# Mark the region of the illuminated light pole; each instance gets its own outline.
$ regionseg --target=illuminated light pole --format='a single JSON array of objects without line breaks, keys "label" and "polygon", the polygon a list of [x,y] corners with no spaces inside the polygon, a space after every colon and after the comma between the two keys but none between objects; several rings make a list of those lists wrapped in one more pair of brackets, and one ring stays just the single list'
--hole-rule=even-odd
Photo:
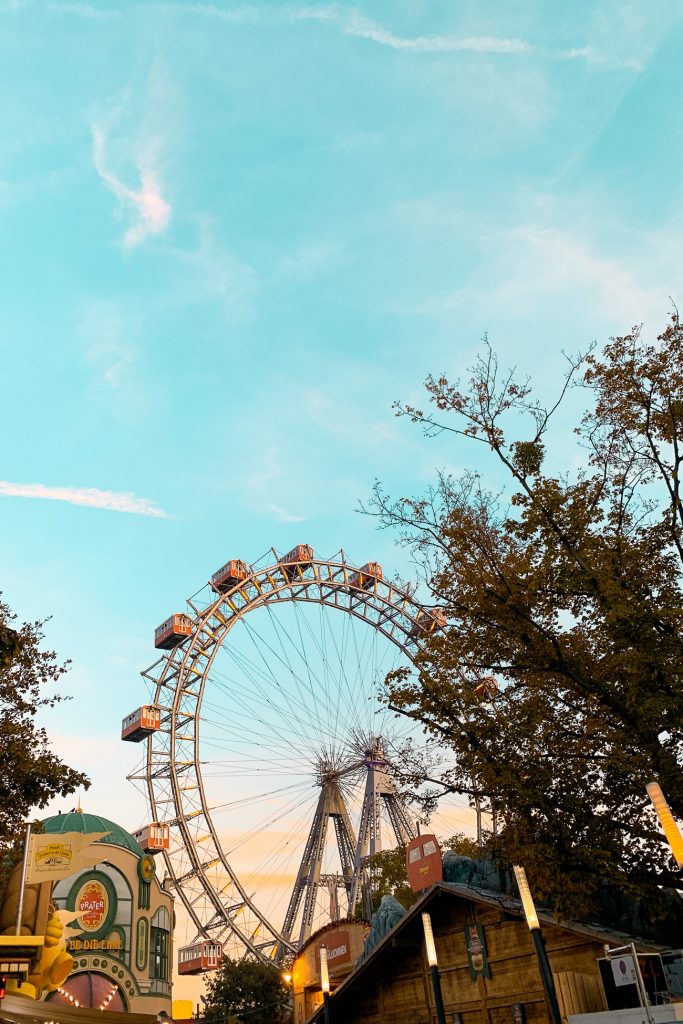
[{"label": "illuminated light pole", "polygon": [[438,962],[431,921],[429,913],[423,911],[422,916],[423,927],[428,963],[430,968],[435,1004],[436,1013],[438,1024],[446,1024],[445,1012],[444,1008],[440,978],[438,967]]},{"label": "illuminated light pole", "polygon": [[330,995],[330,987],[326,946],[322,945],[320,948],[320,962],[321,986],[323,995],[324,1013],[324,1020],[325,1024],[330,1024],[330,1007],[329,1003]]},{"label": "illuminated light pole", "polygon": [[652,781],[645,787],[655,810],[674,858],[679,869],[683,868],[683,837],[670,809],[667,801],[658,782]]},{"label": "illuminated light pole", "polygon": [[292,1011],[292,1019],[294,1019],[294,991],[292,974],[288,972],[283,972],[281,975],[283,982],[287,988],[288,996],[288,1003]]},{"label": "illuminated light pole", "polygon": [[514,866],[513,868],[527,924],[531,933],[538,962],[541,977],[548,1007],[553,1024],[562,1024],[562,1018],[558,1004],[554,981],[538,918],[527,880],[525,871],[522,866]]}]

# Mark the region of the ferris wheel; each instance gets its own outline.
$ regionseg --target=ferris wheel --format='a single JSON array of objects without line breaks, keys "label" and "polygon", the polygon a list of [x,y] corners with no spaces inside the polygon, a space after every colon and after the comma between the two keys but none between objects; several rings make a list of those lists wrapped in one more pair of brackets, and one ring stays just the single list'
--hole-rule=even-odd
[{"label": "ferris wheel", "polygon": [[[254,565],[233,558],[214,574],[204,588],[188,600],[188,612],[172,614],[154,633],[161,657],[143,673],[152,701],[124,719],[122,739],[144,742],[144,761],[130,778],[144,783],[152,820],[137,836],[146,851],[163,853],[169,885],[182,902],[195,935],[237,959],[245,955],[278,962],[288,958],[321,925],[351,914],[363,898],[366,860],[379,851],[410,842],[415,828],[396,782],[407,745],[425,752],[430,745],[416,724],[393,713],[380,698],[380,686],[389,671],[410,665],[427,635],[446,625],[443,609],[422,607],[408,588],[385,579],[379,563],[351,564],[342,551],[330,559],[317,558],[309,545],[299,545],[283,556],[272,550]],[[443,829],[462,828],[463,806],[451,805]]]}]

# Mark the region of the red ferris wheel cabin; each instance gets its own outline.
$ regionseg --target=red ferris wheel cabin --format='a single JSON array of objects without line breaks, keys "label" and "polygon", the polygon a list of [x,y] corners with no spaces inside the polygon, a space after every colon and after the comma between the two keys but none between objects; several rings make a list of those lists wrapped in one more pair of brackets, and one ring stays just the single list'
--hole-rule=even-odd
[{"label": "red ferris wheel cabin", "polygon": [[172,649],[192,635],[192,621],[187,614],[179,613],[173,615],[155,629],[154,640],[155,647],[158,649]]},{"label": "red ferris wheel cabin", "polygon": [[353,574],[349,579],[349,586],[366,590],[372,589],[377,581],[383,580],[382,566],[376,562],[367,562],[358,572]]},{"label": "red ferris wheel cabin", "polygon": [[215,970],[220,966],[222,959],[222,944],[211,940],[201,940],[193,944],[180,948],[178,954],[178,973],[182,975],[197,975],[209,970]]},{"label": "red ferris wheel cabin", "polygon": [[301,544],[296,546],[279,560],[279,565],[281,566],[283,574],[288,578],[292,575],[296,567],[300,566],[303,567],[310,565],[314,557],[314,553],[313,548],[309,545]]},{"label": "red ferris wheel cabin", "polygon": [[428,834],[419,836],[410,841],[406,849],[406,865],[409,882],[414,892],[418,892],[443,879],[443,865],[440,847],[435,835]]},{"label": "red ferris wheel cabin", "polygon": [[436,608],[428,610],[420,610],[417,615],[417,620],[412,626],[410,630],[410,636],[414,638],[424,636],[437,630],[445,627],[447,622],[445,610],[441,608]]},{"label": "red ferris wheel cabin", "polygon": [[247,578],[248,574],[248,569],[246,563],[241,560],[230,560],[216,572],[211,577],[210,584],[213,590],[219,593],[223,593],[232,589]]},{"label": "red ferris wheel cabin", "polygon": [[133,742],[138,742],[160,729],[161,725],[161,710],[153,705],[141,706],[122,720],[121,740]]},{"label": "red ferris wheel cabin", "polygon": [[134,833],[134,838],[146,853],[154,854],[169,849],[170,843],[170,830],[168,824],[156,822],[151,822],[141,829]]}]

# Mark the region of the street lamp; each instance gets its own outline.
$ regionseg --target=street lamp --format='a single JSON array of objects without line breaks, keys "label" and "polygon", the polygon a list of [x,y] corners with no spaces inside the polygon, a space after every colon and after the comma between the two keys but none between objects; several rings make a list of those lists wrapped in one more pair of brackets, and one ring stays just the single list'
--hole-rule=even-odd
[{"label": "street lamp", "polygon": [[330,1024],[330,1008],[329,1004],[330,992],[330,986],[326,945],[320,946],[320,962],[321,986],[323,995],[324,1013],[324,1020],[325,1024]]},{"label": "street lamp", "polygon": [[515,876],[526,920],[531,933],[548,1006],[553,1024],[562,1024],[562,1018],[559,1007],[551,969],[537,914],[523,866],[513,866]]},{"label": "street lamp", "polygon": [[656,812],[673,855],[679,869],[683,868],[683,837],[666,800],[658,782],[652,780],[645,788]]},{"label": "street lamp", "polygon": [[438,1024],[446,1024],[445,1014],[440,979],[438,968],[438,962],[432,927],[431,919],[429,913],[423,911],[422,916],[423,927],[428,963],[430,968],[435,1004],[436,1013]]}]

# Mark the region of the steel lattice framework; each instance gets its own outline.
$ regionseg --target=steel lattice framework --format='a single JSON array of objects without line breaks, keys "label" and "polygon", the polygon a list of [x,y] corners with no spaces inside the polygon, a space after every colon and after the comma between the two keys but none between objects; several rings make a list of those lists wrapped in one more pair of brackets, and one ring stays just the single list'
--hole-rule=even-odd
[{"label": "steel lattice framework", "polygon": [[[181,899],[199,935],[222,941],[235,940],[243,950],[263,960],[278,958],[296,950],[296,943],[268,919],[244,888],[224,852],[208,806],[200,765],[200,714],[205,688],[216,654],[237,622],[255,609],[284,602],[309,602],[335,609],[368,623],[413,661],[419,642],[433,623],[428,611],[414,599],[408,589],[378,578],[365,590],[350,582],[362,571],[346,561],[343,551],[332,560],[313,559],[307,564],[281,565],[274,550],[275,562],[261,568],[252,566],[246,579],[228,592],[216,595],[208,586],[199,597],[187,600],[192,612],[193,633],[188,640],[165,654],[141,674],[153,686],[154,702],[161,710],[161,729],[147,738],[144,768],[130,778],[145,781],[153,820],[170,825],[170,848],[164,855],[170,884]],[[208,875],[216,867],[225,880],[218,886]]]}]

